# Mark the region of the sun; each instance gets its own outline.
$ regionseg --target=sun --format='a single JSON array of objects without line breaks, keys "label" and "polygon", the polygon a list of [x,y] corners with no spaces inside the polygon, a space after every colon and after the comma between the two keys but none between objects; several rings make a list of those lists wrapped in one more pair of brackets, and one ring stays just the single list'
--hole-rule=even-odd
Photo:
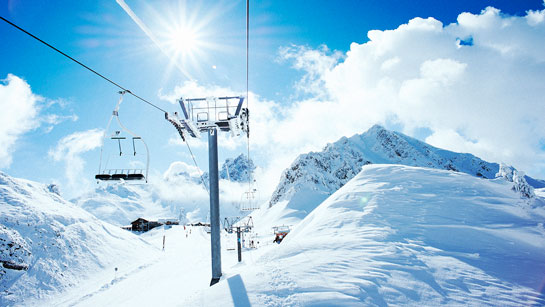
[{"label": "sun", "polygon": [[203,8],[199,1],[177,0],[179,1],[165,1],[166,5],[148,6],[144,16],[146,24],[127,6],[123,7],[140,28],[159,49],[161,53],[169,59],[164,76],[165,80],[169,79],[172,73],[176,70],[189,79],[194,79],[194,75],[201,75],[205,73],[204,67],[210,67],[211,52],[225,50],[223,43],[219,42],[218,37],[221,32],[216,25],[220,16],[230,8],[223,4],[217,4]]},{"label": "sun", "polygon": [[190,27],[186,26],[183,26],[172,29],[167,36],[167,44],[169,51],[170,49],[175,56],[184,58],[198,52],[200,43],[199,40],[199,33],[194,29]]}]

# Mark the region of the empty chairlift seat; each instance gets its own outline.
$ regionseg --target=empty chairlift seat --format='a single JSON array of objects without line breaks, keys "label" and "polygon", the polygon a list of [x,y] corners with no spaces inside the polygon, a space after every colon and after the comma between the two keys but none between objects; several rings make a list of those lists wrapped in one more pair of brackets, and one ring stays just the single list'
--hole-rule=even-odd
[{"label": "empty chairlift seat", "polygon": [[144,175],[139,173],[134,173],[136,174],[128,174],[126,180],[144,180],[145,178],[145,176]]},{"label": "empty chairlift seat", "polygon": [[115,174],[111,175],[111,179],[114,180],[118,180],[122,179],[125,180],[129,177],[127,176],[129,175],[121,173],[119,174]]},{"label": "empty chairlift seat", "polygon": [[111,180],[111,175],[107,174],[97,174],[96,176],[95,174],[95,179],[98,180],[106,181],[107,180]]}]

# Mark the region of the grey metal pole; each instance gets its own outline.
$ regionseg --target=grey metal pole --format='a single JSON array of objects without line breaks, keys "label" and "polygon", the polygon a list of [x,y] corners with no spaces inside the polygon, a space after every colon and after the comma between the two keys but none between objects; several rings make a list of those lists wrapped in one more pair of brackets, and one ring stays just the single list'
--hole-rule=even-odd
[{"label": "grey metal pole", "polygon": [[239,227],[237,227],[237,240],[238,258],[238,262],[241,262],[242,258],[241,247],[241,228]]},{"label": "grey metal pole", "polygon": [[219,281],[222,274],[221,265],[221,255],[219,209],[219,189],[218,166],[217,130],[214,128],[208,130],[209,159],[210,205],[210,216],[211,238],[211,248],[212,270],[212,279],[210,285],[211,286],[215,284]]}]

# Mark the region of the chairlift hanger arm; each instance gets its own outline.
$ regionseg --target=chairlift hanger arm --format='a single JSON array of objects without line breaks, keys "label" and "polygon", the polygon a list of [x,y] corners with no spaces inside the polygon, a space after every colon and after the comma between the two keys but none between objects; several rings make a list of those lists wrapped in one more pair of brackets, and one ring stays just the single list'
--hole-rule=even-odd
[{"label": "chairlift hanger arm", "polygon": [[[123,125],[119,117],[119,109],[123,100],[124,94],[131,92],[127,90],[124,90],[117,92],[121,95],[111,116],[103,136],[103,143],[101,150],[99,168],[99,172],[94,178],[100,181],[117,180],[143,180],[147,180],[149,172],[149,150],[145,141],[140,137]],[[135,140],[139,140],[143,143],[146,150],[146,163],[145,174],[143,174],[143,170],[129,169],[121,169],[119,173],[118,170],[107,170],[106,167],[102,168],[102,162],[104,151],[104,143],[108,137],[107,134],[110,129],[111,124],[114,117],[115,117],[121,130],[115,132],[115,134],[109,138],[118,141],[119,155],[123,156],[121,141],[128,138],[124,136],[120,136],[121,131],[122,130],[132,136],[133,156],[136,156],[136,149]]]}]

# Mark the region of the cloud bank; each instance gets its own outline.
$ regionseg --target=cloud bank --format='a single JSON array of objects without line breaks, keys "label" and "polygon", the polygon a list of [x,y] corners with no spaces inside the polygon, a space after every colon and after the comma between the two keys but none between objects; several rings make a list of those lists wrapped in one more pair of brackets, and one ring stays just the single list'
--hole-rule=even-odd
[{"label": "cloud bank", "polygon": [[[367,33],[368,39],[365,43],[352,43],[348,52],[341,54],[322,46],[315,49],[304,46],[289,46],[280,50],[278,57],[291,63],[293,68],[305,72],[303,78],[294,85],[304,98],[294,99],[289,105],[281,105],[250,92],[252,150],[254,159],[263,169],[257,179],[264,195],[269,194],[276,185],[281,172],[301,153],[321,149],[326,143],[335,141],[341,137],[363,132],[377,123],[422,139],[438,147],[460,152],[469,152],[486,160],[511,164],[533,176],[545,178],[545,99],[545,10],[527,12],[526,16],[509,16],[490,6],[479,14],[461,13],[456,22],[446,26],[434,18],[415,18],[393,30],[372,30]],[[174,101],[181,96],[187,97],[238,94],[227,88],[200,85],[192,80],[176,87],[171,94],[159,94],[164,100]],[[234,138],[234,145],[242,145],[246,140]]]},{"label": "cloud bank", "polygon": [[[69,186],[72,188],[81,183],[80,177],[85,165],[85,161],[81,158],[81,154],[97,148],[101,146],[104,132],[98,129],[93,129],[85,131],[76,132],[66,136],[59,140],[55,148],[51,149],[49,152],[49,156],[55,161],[61,161],[65,163],[65,174],[68,180]],[[89,180],[84,180],[84,183]]]},{"label": "cloud bank", "polygon": [[38,119],[39,105],[43,98],[32,93],[30,86],[22,79],[12,74],[8,74],[7,78],[0,81],[0,153],[0,168],[9,167],[12,161],[12,153],[14,152],[17,140],[24,134],[36,128],[40,125],[40,120]]},{"label": "cloud bank", "polygon": [[361,44],[353,43],[341,62],[338,55],[323,47],[313,50],[306,47],[290,47],[279,54],[285,58],[294,60],[293,67],[307,72],[303,80],[307,90],[314,90],[316,98],[295,102],[270,138],[288,145],[325,143],[346,135],[363,132],[374,123],[381,123],[389,127],[395,127],[412,136],[424,128],[432,133],[425,140],[436,146],[455,151],[469,152],[488,160],[513,164],[531,174],[543,177],[545,173],[545,155],[543,146],[545,138],[545,82],[545,11],[529,11],[526,16],[507,16],[489,6],[479,14],[463,13],[458,16],[457,22],[446,26],[434,18],[415,18],[393,30],[373,30],[368,32],[369,41]]}]

